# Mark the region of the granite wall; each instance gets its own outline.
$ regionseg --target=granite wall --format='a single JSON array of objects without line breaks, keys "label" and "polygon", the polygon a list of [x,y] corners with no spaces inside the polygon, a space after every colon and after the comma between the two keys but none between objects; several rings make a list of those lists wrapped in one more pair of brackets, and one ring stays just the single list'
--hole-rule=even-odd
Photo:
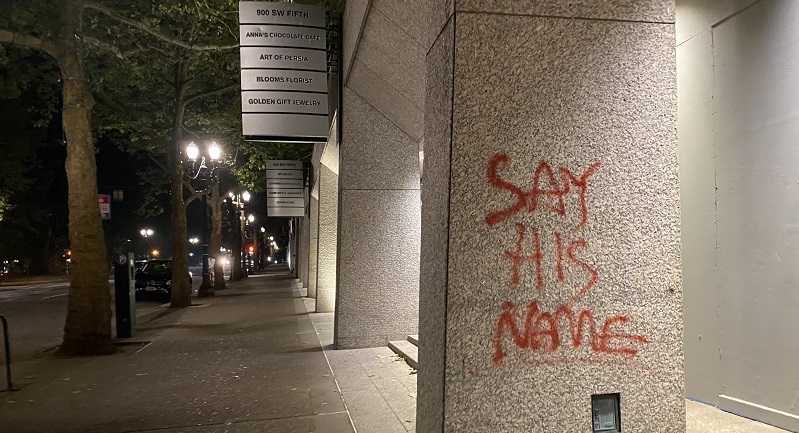
[{"label": "granite wall", "polygon": [[316,298],[317,288],[317,274],[318,244],[319,222],[318,218],[319,210],[318,192],[312,192],[310,200],[309,239],[308,282],[308,297],[312,298]]},{"label": "granite wall", "polygon": [[419,399],[417,426],[423,432],[585,432],[593,429],[592,395],[619,394],[622,430],[648,433],[685,431],[679,189],[677,165],[674,1],[591,1],[431,0],[426,112],[425,179],[423,183]]},{"label": "granite wall", "polygon": [[308,217],[297,218],[298,233],[297,236],[297,246],[298,252],[297,256],[298,264],[298,277],[306,289],[308,288],[309,274],[309,254],[310,232],[310,222]]},{"label": "granite wall", "polygon": [[338,169],[339,153],[338,144],[333,137],[327,144],[321,157],[318,182],[319,193],[318,210],[317,278],[316,291],[316,312],[335,312],[338,235],[338,196],[339,180]]},{"label": "granite wall", "polygon": [[419,146],[423,136],[425,18],[414,13],[425,4],[423,0],[395,1],[391,0],[347,1],[345,15],[344,54],[344,78],[340,180],[339,263],[335,343],[337,348],[351,348],[383,346],[392,339],[405,339],[407,335],[416,333],[418,324],[419,245],[420,241]]}]

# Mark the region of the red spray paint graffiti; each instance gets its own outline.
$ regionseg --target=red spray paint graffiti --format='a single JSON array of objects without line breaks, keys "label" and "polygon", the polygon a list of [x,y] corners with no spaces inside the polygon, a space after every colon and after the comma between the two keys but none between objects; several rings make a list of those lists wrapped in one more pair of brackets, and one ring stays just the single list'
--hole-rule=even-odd
[{"label": "red spray paint graffiti", "polygon": [[503,303],[501,312],[496,325],[493,337],[494,354],[491,361],[498,364],[506,355],[503,346],[503,336],[506,330],[510,332],[514,344],[520,349],[529,349],[535,351],[555,352],[562,347],[560,326],[565,318],[572,348],[580,348],[583,342],[584,332],[587,330],[592,352],[635,356],[638,352],[638,348],[621,345],[617,346],[610,344],[616,341],[644,344],[648,342],[643,336],[614,333],[611,328],[615,325],[629,322],[628,316],[614,316],[607,319],[599,332],[597,328],[595,318],[590,310],[582,310],[576,318],[571,308],[567,306],[562,306],[552,313],[540,310],[537,301],[532,301],[526,308],[527,315],[524,321],[524,327],[521,333],[517,321],[518,314],[514,304],[507,302]]},{"label": "red spray paint graffiti", "polygon": [[[597,328],[595,316],[589,308],[583,309],[575,316],[574,305],[595,286],[599,278],[598,272],[588,263],[577,256],[579,250],[588,248],[588,242],[581,238],[568,242],[560,232],[554,231],[555,257],[545,257],[542,247],[542,236],[540,230],[516,223],[516,230],[518,234],[515,249],[503,252],[510,265],[510,287],[517,287],[520,283],[521,273],[532,265],[535,273],[535,287],[539,292],[545,289],[543,267],[547,261],[555,263],[558,284],[568,284],[564,267],[576,267],[587,277],[572,296],[553,312],[541,310],[537,301],[528,303],[522,329],[517,320],[519,315],[514,303],[504,302],[496,323],[492,339],[494,350],[492,361],[499,364],[506,356],[503,339],[508,332],[514,345],[519,349],[547,353],[581,348],[586,337],[590,344],[590,350],[595,353],[634,356],[638,354],[640,345],[648,343],[645,337],[613,330],[628,323],[630,319],[624,315],[613,316],[605,320],[601,329]],[[486,175],[489,184],[498,189],[509,192],[515,197],[515,203],[501,210],[489,212],[484,219],[489,228],[496,226],[516,214],[525,211],[532,214],[540,209],[545,209],[561,217],[567,217],[565,198],[571,193],[573,185],[577,189],[580,206],[580,219],[569,233],[573,235],[585,227],[589,219],[586,197],[588,190],[588,180],[600,166],[600,162],[593,163],[578,177],[566,168],[559,167],[559,180],[548,163],[542,160],[536,168],[532,188],[526,192],[521,188],[501,178],[498,172],[509,163],[509,156],[500,153],[495,155],[488,164]],[[532,238],[532,248],[525,244],[530,244],[528,232]],[[565,336],[571,344],[561,342]],[[568,333],[564,335],[561,329],[567,329]],[[532,250],[532,254],[524,254]]]},{"label": "red spray paint graffiti", "polygon": [[[542,290],[544,286],[542,269],[544,256],[542,252],[540,236],[538,230],[532,230],[534,241],[534,255],[523,255],[523,246],[527,231],[526,227],[522,224],[516,224],[519,235],[517,241],[515,251],[505,251],[505,257],[510,261],[511,275],[510,286],[514,287],[518,286],[520,281],[520,269],[523,264],[530,263],[535,267],[536,277],[536,288]],[[598,279],[598,274],[591,266],[576,257],[575,250],[587,247],[587,241],[579,239],[570,243],[565,250],[566,256],[572,264],[576,265],[591,275],[578,292],[566,304],[571,305],[588,292],[596,283]],[[558,281],[565,282],[563,256],[564,251],[562,237],[559,232],[554,232],[555,243],[557,253],[556,264]]]},{"label": "red spray paint graffiti", "polygon": [[[594,162],[579,178],[566,168],[560,167],[559,171],[561,180],[557,180],[550,165],[544,161],[540,162],[535,172],[531,191],[525,192],[517,186],[500,178],[497,170],[508,164],[509,160],[508,156],[504,154],[497,154],[490,161],[486,173],[489,184],[495,187],[512,193],[516,198],[516,202],[512,205],[501,210],[490,213],[486,216],[485,221],[490,227],[502,222],[511,216],[526,209],[530,213],[534,213],[539,207],[542,197],[555,197],[555,204],[547,203],[544,207],[560,216],[566,216],[566,211],[564,199],[571,191],[571,185],[576,186],[579,190],[581,210],[581,219],[579,224],[573,228],[571,232],[577,232],[586,225],[588,218],[588,212],[585,198],[588,186],[588,178],[600,167],[600,162]],[[542,188],[541,174],[545,174],[550,188]]]}]

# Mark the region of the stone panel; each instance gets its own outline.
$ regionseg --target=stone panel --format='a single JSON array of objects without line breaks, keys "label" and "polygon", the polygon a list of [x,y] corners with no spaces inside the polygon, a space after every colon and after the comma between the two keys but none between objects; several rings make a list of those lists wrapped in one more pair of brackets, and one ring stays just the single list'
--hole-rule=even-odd
[{"label": "stone panel", "polygon": [[373,8],[382,12],[384,16],[393,22],[412,38],[421,46],[426,46],[427,42],[427,36],[428,14],[427,15],[428,0],[406,0],[402,1],[390,0],[373,0]]},{"label": "stone panel", "polygon": [[[510,15],[457,14],[449,232],[446,349],[445,432],[591,431],[591,394],[620,393],[624,431],[659,433],[684,431],[682,295],[680,257],[674,25],[618,21],[570,20]],[[596,16],[620,18],[619,2],[596,2]],[[623,2],[648,7],[647,13],[666,13],[671,2]],[[512,339],[511,322],[523,333],[526,319],[532,332]],[[546,2],[519,2],[525,5],[556,5]],[[577,10],[589,2],[572,2]]]},{"label": "stone panel", "polygon": [[341,190],[339,276],[336,315],[337,328],[335,344],[337,349],[345,349],[386,346],[389,340],[403,339],[418,331],[419,279],[420,205],[419,190]]},{"label": "stone panel", "polygon": [[418,151],[416,142],[352,91],[345,89],[344,96],[344,110],[347,119],[343,124],[343,141],[347,144],[341,147],[341,189],[419,189],[418,168]]},{"label": "stone panel", "polygon": [[444,376],[447,314],[446,305],[449,222],[450,157],[451,139],[454,24],[450,21],[427,56],[427,80],[425,116],[424,169],[421,187],[422,207],[422,238],[421,247],[419,337],[419,359],[417,413],[417,432],[443,432]]},{"label": "stone panel", "polygon": [[356,60],[353,66],[348,86],[347,88],[365,100],[381,114],[393,123],[412,139],[417,140],[423,136],[423,109],[415,105],[402,93],[393,88],[384,80],[362,63]]},{"label": "stone panel", "polygon": [[309,258],[310,228],[310,222],[308,217],[303,217],[298,220],[298,252],[297,257],[298,277],[303,284],[303,287],[308,288],[309,274]]},{"label": "stone panel", "polygon": [[367,66],[377,75],[381,77],[399,92],[405,95],[416,107],[424,107],[424,90],[425,86],[424,65],[425,48],[406,33],[376,8],[370,11],[356,55],[358,60]]},{"label": "stone panel", "polygon": [[448,34],[443,31],[445,27],[454,13],[454,0],[427,0],[428,28],[428,35],[426,49],[430,50],[439,36],[445,36]]},{"label": "stone panel", "polygon": [[344,23],[344,29],[342,53],[342,68],[345,85],[353,61],[366,17],[372,0],[349,0],[345,2]]},{"label": "stone panel", "polygon": [[308,288],[308,297],[312,298],[316,298],[317,288],[317,263],[318,257],[319,211],[319,203],[316,197],[311,196],[310,201],[310,224],[309,255],[309,262],[308,267],[309,271]]},{"label": "stone panel", "polygon": [[454,3],[457,11],[539,16],[617,20],[639,21],[659,23],[675,23],[675,0],[571,0],[567,1],[561,0],[458,0]]},{"label": "stone panel", "polygon": [[338,203],[338,175],[322,163],[319,175],[319,224],[317,272],[316,305],[316,312],[331,312],[335,310],[337,253]]}]

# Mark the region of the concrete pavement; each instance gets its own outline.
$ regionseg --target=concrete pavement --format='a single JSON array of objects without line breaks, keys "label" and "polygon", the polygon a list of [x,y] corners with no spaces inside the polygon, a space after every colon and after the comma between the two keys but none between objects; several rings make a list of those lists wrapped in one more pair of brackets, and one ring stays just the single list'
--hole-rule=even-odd
[{"label": "concrete pavement", "polygon": [[137,336],[122,341],[122,351],[116,355],[94,358],[62,359],[46,356],[26,369],[22,391],[2,394],[0,402],[0,423],[3,432],[116,432],[149,431],[190,432],[310,431],[329,432],[352,431],[350,421],[316,334],[301,297],[297,297],[284,273],[276,272],[250,278],[213,298],[197,299],[196,306],[171,312],[141,325]]},{"label": "concrete pavement", "polygon": [[[166,432],[181,433],[317,432],[322,433],[399,433],[415,431],[416,376],[406,363],[397,360],[388,348],[331,351],[333,331],[332,314],[313,313],[313,300],[302,297],[304,292],[282,267],[273,267],[266,274],[253,276],[210,298],[197,299],[194,307],[176,310],[159,307],[141,321],[137,336],[120,341],[120,352],[110,356],[87,358],[57,358],[45,352],[15,371],[16,381],[23,385],[21,391],[0,394],[0,431],[11,433],[51,432],[56,433]],[[782,431],[696,403],[688,402],[688,433],[728,432],[771,433]]]}]

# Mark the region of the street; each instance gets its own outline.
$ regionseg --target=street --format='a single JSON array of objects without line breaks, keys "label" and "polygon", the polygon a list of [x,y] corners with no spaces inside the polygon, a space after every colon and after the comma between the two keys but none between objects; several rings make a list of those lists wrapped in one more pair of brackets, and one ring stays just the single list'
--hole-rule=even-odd
[{"label": "street", "polygon": [[[21,362],[29,359],[60,344],[67,310],[67,299],[69,282],[56,282],[40,283],[15,286],[0,286],[0,314],[5,315],[8,319],[12,355],[14,362]],[[165,300],[143,300],[137,302],[137,314],[141,315],[158,308]],[[109,287],[113,295],[113,284],[110,280]]]}]

